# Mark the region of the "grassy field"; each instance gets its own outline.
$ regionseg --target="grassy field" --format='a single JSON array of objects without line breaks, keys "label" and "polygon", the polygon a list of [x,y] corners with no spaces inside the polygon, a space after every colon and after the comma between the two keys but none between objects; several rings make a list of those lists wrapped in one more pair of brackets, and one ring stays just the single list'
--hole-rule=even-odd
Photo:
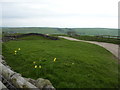
[{"label": "grassy field", "polygon": [[72,36],[67,35],[63,34],[53,34],[50,36],[56,36],[54,37],[63,36],[70,37],[82,40],[91,41],[103,42],[108,43],[118,44],[119,46],[120,42],[120,37],[119,39],[117,38],[111,38],[98,36],[92,36],[86,35]]},{"label": "grassy field", "polygon": [[104,28],[76,28],[75,31],[82,35],[105,35],[118,36],[118,29]]},{"label": "grassy field", "polygon": [[32,28],[28,27],[26,28],[3,28],[2,31],[7,32],[11,32],[24,33],[36,33],[49,34],[63,34],[63,33],[59,31],[55,28],[48,28],[42,27],[44,28],[40,27],[41,28],[37,27],[39,28],[35,27],[30,27]]},{"label": "grassy field", "polygon": [[23,27],[25,28],[22,27],[20,28],[3,28],[2,31],[6,32],[10,32],[25,33],[35,33],[50,34],[65,34],[69,31],[74,31],[78,34],[83,35],[105,35],[118,36],[118,29],[104,28],[55,28],[41,27]]},{"label": "grassy field", "polygon": [[78,39],[82,40],[91,41],[104,42],[116,44],[120,44],[120,39],[112,38],[106,38],[93,36],[76,36],[78,37],[74,36],[72,37]]},{"label": "grassy field", "polygon": [[101,47],[96,45],[83,42],[79,42],[64,40],[65,39],[57,40],[50,40],[42,37],[34,36],[30,36],[19,39],[18,41],[11,41],[3,43],[3,52],[2,52],[5,59],[9,66],[10,66],[17,72],[22,74],[22,76],[29,78],[37,79],[38,78],[45,78],[50,80],[55,88],[113,88],[117,87],[118,83],[118,66],[117,61],[110,52]]}]

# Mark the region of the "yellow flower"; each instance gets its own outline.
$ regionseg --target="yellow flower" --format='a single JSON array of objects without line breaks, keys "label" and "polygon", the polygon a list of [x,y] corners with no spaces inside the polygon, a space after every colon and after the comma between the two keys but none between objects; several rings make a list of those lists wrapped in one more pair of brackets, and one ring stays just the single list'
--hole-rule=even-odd
[{"label": "yellow flower", "polygon": [[18,50],[21,50],[19,47]]},{"label": "yellow flower", "polygon": [[73,62],[72,64],[74,64]]},{"label": "yellow flower", "polygon": [[35,62],[34,60],[33,64],[37,63]]},{"label": "yellow flower", "polygon": [[54,63],[56,60],[56,58],[54,58]]},{"label": "yellow flower", "polygon": [[37,66],[36,64],[34,68],[37,68]]},{"label": "yellow flower", "polygon": [[39,65],[39,68],[41,68],[41,65]]},{"label": "yellow flower", "polygon": [[15,54],[17,52],[15,49]]}]

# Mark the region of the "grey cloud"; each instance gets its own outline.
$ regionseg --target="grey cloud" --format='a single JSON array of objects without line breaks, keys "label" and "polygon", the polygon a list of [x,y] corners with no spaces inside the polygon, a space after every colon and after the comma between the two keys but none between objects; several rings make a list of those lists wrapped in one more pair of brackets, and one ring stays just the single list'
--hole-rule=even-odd
[{"label": "grey cloud", "polygon": [[59,16],[59,14],[57,14],[54,12],[48,9],[44,8],[38,8],[40,9],[36,8],[30,8],[30,5],[28,4],[25,5],[24,3],[13,3],[7,4],[9,3],[5,3],[2,5],[2,9],[3,13],[2,12],[3,16],[3,20],[5,18],[26,18],[41,17],[52,17]]},{"label": "grey cloud", "polygon": [[[64,0],[62,2],[62,3],[55,5],[55,3],[58,1],[56,0],[3,0],[1,4],[2,4],[2,18],[4,22],[4,24],[12,25],[18,25],[18,27],[21,23],[21,26],[24,22],[24,25],[31,25],[34,23],[28,23],[30,22],[35,21],[34,24],[42,25],[43,22],[45,26],[47,23],[50,27],[51,24],[57,24],[56,21],[59,21],[60,19],[60,23],[59,24],[58,22],[58,27],[61,23],[67,25],[70,23],[70,25],[78,25],[78,26],[82,24],[84,22],[88,23],[88,19],[90,19],[91,21],[90,20],[90,23],[96,24],[98,20],[98,24],[99,22],[99,20],[103,18],[106,19],[107,19],[106,21],[106,25],[108,25],[110,21],[107,21],[107,20],[115,20],[112,18],[117,18],[117,15],[109,13],[97,13],[93,11],[91,9],[91,11],[87,9],[83,6],[82,10],[80,6],[80,9],[78,4],[77,8],[73,3],[72,9],[70,5],[67,6],[66,4],[69,4],[69,2],[63,5],[62,7],[62,5],[64,2]],[[40,22],[36,23],[37,19],[39,21],[41,21],[41,24]],[[75,22],[70,22],[70,21],[74,21]],[[91,22],[92,21],[94,21],[96,22]],[[91,19],[95,19],[93,20],[92,20]],[[52,2],[56,2],[54,3]],[[92,13],[90,12],[92,11]],[[113,12],[112,10],[111,12]],[[53,22],[54,20],[55,22]],[[81,24],[79,24],[80,22]],[[100,25],[99,23],[98,25]],[[84,12],[81,12],[82,11]],[[82,19],[84,20],[81,20]],[[28,22],[27,21],[28,19]]]},{"label": "grey cloud", "polygon": [[[49,7],[48,5],[49,5],[48,3],[50,2],[45,3],[47,2],[35,3],[36,2],[32,3],[22,3],[24,2],[19,3],[15,2],[10,2],[12,3],[2,3],[2,9],[3,13],[2,14],[2,18],[4,19],[9,18],[7,19],[18,18],[42,18],[51,17],[58,18],[67,17],[65,18],[70,17],[89,17],[87,16],[92,17],[115,17],[117,16],[113,16],[104,14],[105,15],[101,14],[86,14],[78,12],[79,13],[66,13],[68,12],[64,13],[59,12],[61,13],[58,12],[60,11],[55,12],[57,11],[51,9],[51,3]],[[46,7],[36,8],[31,8],[32,5],[38,5],[40,6],[44,4],[48,6],[46,9]],[[48,0],[44,0],[46,1]]]}]

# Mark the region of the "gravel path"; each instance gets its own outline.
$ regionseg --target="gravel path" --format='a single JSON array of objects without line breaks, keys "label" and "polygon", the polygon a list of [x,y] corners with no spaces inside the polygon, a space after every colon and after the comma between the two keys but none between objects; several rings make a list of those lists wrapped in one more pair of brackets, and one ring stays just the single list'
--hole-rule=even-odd
[{"label": "gravel path", "polygon": [[[58,36],[58,37],[70,40],[75,41],[79,41],[86,42],[98,45],[103,47],[109,51],[118,58],[120,59],[120,50],[119,45],[115,44],[107,43],[101,42],[91,41],[79,40],[74,38],[63,36]],[[119,49],[119,50],[118,51],[118,49]]]}]

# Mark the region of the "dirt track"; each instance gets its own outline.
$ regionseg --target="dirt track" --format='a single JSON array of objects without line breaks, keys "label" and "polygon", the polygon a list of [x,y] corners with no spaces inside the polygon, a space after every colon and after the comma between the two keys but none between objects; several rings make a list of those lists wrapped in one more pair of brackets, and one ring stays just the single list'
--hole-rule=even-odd
[{"label": "dirt track", "polygon": [[91,41],[79,40],[74,38],[62,36],[58,36],[58,37],[66,39],[75,41],[79,41],[86,42],[98,45],[103,47],[109,51],[118,58],[120,59],[120,51],[119,48],[120,50],[119,46],[120,45],[108,43],[101,42]]}]

